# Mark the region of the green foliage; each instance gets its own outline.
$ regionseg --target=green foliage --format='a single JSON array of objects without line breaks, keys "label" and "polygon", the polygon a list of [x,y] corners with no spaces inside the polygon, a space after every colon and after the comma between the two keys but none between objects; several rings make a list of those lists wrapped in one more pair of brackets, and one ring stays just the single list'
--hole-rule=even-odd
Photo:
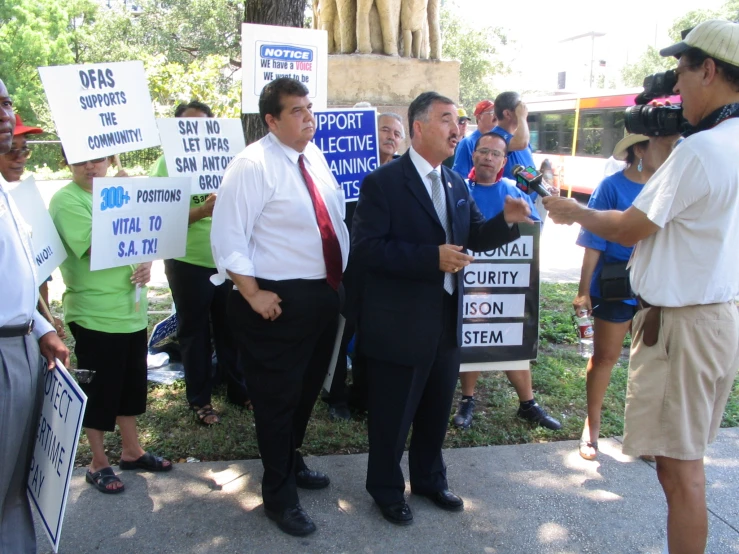
[{"label": "green foliage", "polygon": [[442,56],[447,59],[455,59],[460,61],[460,105],[470,110],[479,100],[495,98],[496,92],[492,82],[493,76],[510,74],[510,69],[502,60],[499,49],[509,41],[501,27],[490,27],[483,29],[473,29],[457,15],[458,11],[454,5],[445,4],[441,10],[440,21],[442,37]]}]

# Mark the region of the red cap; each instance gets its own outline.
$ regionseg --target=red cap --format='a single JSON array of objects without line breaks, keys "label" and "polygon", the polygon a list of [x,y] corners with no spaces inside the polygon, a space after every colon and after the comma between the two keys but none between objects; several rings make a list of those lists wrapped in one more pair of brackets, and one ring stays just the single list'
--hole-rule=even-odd
[{"label": "red cap", "polygon": [[29,127],[24,125],[19,115],[15,114],[16,125],[14,132],[14,136],[17,136],[25,134],[39,134],[44,132],[43,129],[36,127]]},{"label": "red cap", "polygon": [[476,106],[474,112],[474,117],[478,117],[484,112],[494,107],[494,103],[489,100],[481,100]]}]

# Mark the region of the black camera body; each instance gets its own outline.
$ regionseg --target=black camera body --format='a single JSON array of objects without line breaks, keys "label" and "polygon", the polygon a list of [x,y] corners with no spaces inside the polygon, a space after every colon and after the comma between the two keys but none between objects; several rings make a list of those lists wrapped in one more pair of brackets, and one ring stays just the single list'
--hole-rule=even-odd
[{"label": "black camera body", "polygon": [[672,93],[677,81],[677,77],[673,69],[665,72],[655,74],[645,77],[643,85],[644,91],[635,98],[636,105],[625,110],[625,127],[628,132],[634,134],[642,134],[648,136],[663,136],[679,134],[683,132],[688,124],[682,114],[682,109],[681,105],[663,106],[652,106],[647,103],[657,98],[669,97]]}]

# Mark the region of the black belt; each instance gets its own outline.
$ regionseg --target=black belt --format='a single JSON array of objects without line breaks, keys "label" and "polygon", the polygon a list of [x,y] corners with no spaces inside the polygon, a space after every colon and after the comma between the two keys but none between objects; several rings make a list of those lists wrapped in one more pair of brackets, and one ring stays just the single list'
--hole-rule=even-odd
[{"label": "black belt", "polygon": [[12,325],[4,326],[0,327],[0,338],[6,338],[19,337],[31,334],[34,328],[34,321],[32,320],[27,323],[20,325]]}]

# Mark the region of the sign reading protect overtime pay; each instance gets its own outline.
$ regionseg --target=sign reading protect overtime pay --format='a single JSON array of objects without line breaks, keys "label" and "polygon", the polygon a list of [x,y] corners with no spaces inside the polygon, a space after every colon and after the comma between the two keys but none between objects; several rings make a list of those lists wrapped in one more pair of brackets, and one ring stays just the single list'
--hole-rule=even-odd
[{"label": "sign reading protect overtime pay", "polygon": [[190,194],[209,194],[217,191],[226,168],[235,155],[245,149],[245,141],[241,122],[237,119],[196,118],[173,118],[157,120],[163,147],[169,177],[192,177],[192,188]]},{"label": "sign reading protect overtime pay", "polygon": [[162,178],[97,178],[93,180],[93,205],[91,259],[91,271],[157,260],[181,257],[185,255],[191,184],[191,179],[182,177]]},{"label": "sign reading protect overtime pay", "polygon": [[57,368],[52,371],[45,369],[43,376],[44,395],[42,409],[35,437],[35,444],[27,486],[28,493],[38,511],[46,533],[56,553],[58,548],[69,488],[87,397],[57,359]]},{"label": "sign reading protect overtime pay", "polygon": [[313,141],[322,151],[333,174],[343,190],[347,202],[358,200],[360,186],[365,176],[379,166],[379,152],[377,138],[377,116],[375,108],[338,109],[315,113],[316,129]]},{"label": "sign reading protect overtime pay", "polygon": [[539,284],[539,243],[540,229],[538,225],[519,225],[521,237],[515,241],[488,252],[473,253],[475,261],[465,268],[464,276],[462,370],[527,369],[529,360],[536,360],[538,345]]},{"label": "sign reading protect overtime pay", "polygon": [[160,143],[144,68],[141,61],[41,67],[39,71],[60,139],[64,148],[67,161],[71,164],[159,145]]}]

